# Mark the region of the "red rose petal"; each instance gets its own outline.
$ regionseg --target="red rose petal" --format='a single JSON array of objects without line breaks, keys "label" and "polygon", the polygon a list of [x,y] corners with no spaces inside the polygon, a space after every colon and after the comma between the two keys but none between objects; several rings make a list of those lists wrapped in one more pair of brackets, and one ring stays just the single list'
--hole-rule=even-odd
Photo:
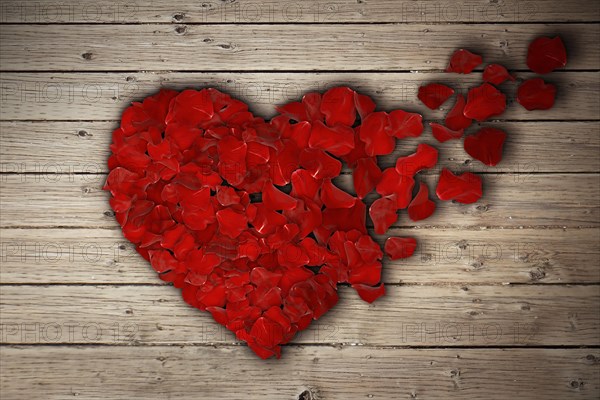
[{"label": "red rose petal", "polygon": [[312,177],[316,179],[333,178],[340,174],[342,165],[340,161],[330,156],[326,152],[315,149],[312,150],[308,149],[301,152],[300,157],[300,165],[311,173]]},{"label": "red rose petal", "polygon": [[468,74],[474,70],[478,66],[483,62],[482,57],[467,50],[463,49],[460,49],[455,51],[451,57],[450,62],[447,68],[446,67],[446,72],[451,72],[463,74]]},{"label": "red rose petal", "polygon": [[237,212],[230,208],[227,208],[216,212],[216,217],[219,224],[219,231],[230,238],[234,238],[238,237],[241,233],[247,229],[247,220],[245,215],[241,213]]},{"label": "red rose petal", "polygon": [[483,78],[484,82],[487,82],[497,86],[503,83],[504,81],[509,80],[514,81],[515,79],[507,70],[504,66],[497,64],[488,64],[484,70],[483,74]]},{"label": "red rose petal", "polygon": [[418,98],[429,108],[433,110],[437,109],[449,98],[454,94],[454,89],[451,88],[445,85],[434,83],[419,87],[418,94]]},{"label": "red rose petal", "polygon": [[482,181],[480,177],[470,172],[465,172],[459,176],[455,175],[449,170],[444,168],[440,176],[436,189],[437,196],[442,200],[454,200],[460,203],[467,204],[476,202],[482,195]]},{"label": "red rose petal", "polygon": [[308,143],[309,147],[325,150],[338,157],[349,153],[354,147],[354,130],[351,128],[346,126],[340,125],[330,128],[320,121],[316,121],[312,126],[311,134]]},{"label": "red rose petal", "polygon": [[445,126],[454,131],[459,131],[459,130],[468,128],[471,125],[472,121],[471,119],[464,116],[464,108],[466,104],[465,98],[462,94],[458,94],[456,102],[454,106],[451,110],[447,115],[445,121]]},{"label": "red rose petal", "polygon": [[383,282],[379,286],[373,287],[367,285],[361,284],[353,284],[352,286],[357,292],[361,298],[363,300],[369,303],[373,303],[377,299],[385,294],[385,290]]},{"label": "red rose petal", "polygon": [[481,128],[476,134],[465,137],[464,145],[465,151],[472,157],[489,166],[494,166],[498,164],[502,157],[502,150],[506,137],[506,133],[499,129],[493,128]]},{"label": "red rose petal", "polygon": [[384,246],[384,250],[387,256],[392,260],[407,258],[413,255],[417,245],[416,239],[407,237],[406,238],[400,237],[389,237],[386,241]]},{"label": "red rose petal", "polygon": [[433,168],[437,164],[438,156],[438,150],[431,146],[426,144],[419,144],[416,152],[408,156],[402,157],[397,159],[395,168],[398,174],[412,177],[418,172],[423,169]]},{"label": "red rose petal", "polygon": [[354,98],[355,106],[358,112],[361,119],[363,119],[374,111],[376,107],[376,105],[370,97],[365,95],[360,94],[355,91]]},{"label": "red rose petal", "polygon": [[390,196],[382,197],[373,202],[369,209],[369,213],[374,225],[374,231],[378,234],[383,234],[398,220],[397,209],[397,201],[394,194]]},{"label": "red rose petal", "polygon": [[540,37],[536,39],[529,45],[527,59],[527,64],[530,69],[536,73],[541,74],[545,74],[551,72],[556,69],[564,67],[567,62],[567,56],[565,47],[560,37],[558,36],[553,38],[545,37]]},{"label": "red rose petal", "polygon": [[273,210],[286,210],[293,209],[297,204],[297,200],[285,193],[276,188],[270,181],[265,184],[263,189],[262,196],[263,203],[269,208]]},{"label": "red rose petal", "polygon": [[479,121],[483,121],[493,116],[499,115],[503,113],[506,107],[506,96],[493,86],[485,82],[483,85],[469,90],[466,104],[464,110],[464,115],[465,117]]},{"label": "red rose petal", "polygon": [[361,141],[365,143],[365,150],[367,155],[372,156],[389,154],[395,149],[395,138],[390,136],[391,132],[390,118],[386,112],[376,112],[368,115],[362,122],[359,134]]},{"label": "red rose petal", "polygon": [[377,164],[375,158],[370,157],[368,158],[363,158],[358,160],[353,172],[353,182],[356,193],[359,199],[363,199],[366,195],[372,191],[380,181],[382,173]]},{"label": "red rose petal", "polygon": [[356,111],[354,103],[354,91],[347,87],[336,87],[329,90],[323,95],[320,110],[324,114],[326,123],[329,126],[335,126],[337,123],[351,127],[354,123],[356,118]]},{"label": "red rose petal", "polygon": [[325,179],[323,183],[320,194],[321,199],[323,203],[326,207],[333,208],[349,208],[355,205],[356,198],[345,192],[336,187],[329,179]]},{"label": "red rose petal", "polygon": [[517,93],[517,102],[529,111],[534,110],[545,110],[553,107],[556,93],[556,88],[553,84],[547,83],[542,78],[534,78],[524,81],[519,87]]},{"label": "red rose petal", "polygon": [[422,115],[416,113],[412,113],[401,110],[395,110],[390,113],[389,116],[391,124],[391,134],[397,138],[400,139],[408,137],[419,137],[423,131]]},{"label": "red rose petal", "polygon": [[407,207],[412,198],[412,193],[414,185],[414,179],[410,176],[402,175],[397,172],[395,168],[387,168],[383,173],[379,182],[376,187],[376,191],[382,196],[387,196],[394,195],[397,201],[396,208],[403,209]]},{"label": "red rose petal", "polygon": [[421,183],[417,194],[414,198],[409,205],[407,210],[410,219],[416,222],[427,218],[432,215],[436,208],[436,204],[431,200],[429,198],[429,190],[426,184]]},{"label": "red rose petal", "polygon": [[431,123],[429,124],[432,129],[432,133],[435,139],[442,143],[452,139],[458,139],[462,137],[465,129],[456,130],[458,131],[452,130],[440,124],[436,123]]}]

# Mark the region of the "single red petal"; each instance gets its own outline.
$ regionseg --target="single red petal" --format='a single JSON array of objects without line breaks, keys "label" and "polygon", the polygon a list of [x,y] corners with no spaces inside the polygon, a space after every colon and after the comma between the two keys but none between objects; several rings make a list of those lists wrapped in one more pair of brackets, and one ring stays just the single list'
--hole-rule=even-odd
[{"label": "single red petal", "polygon": [[232,187],[218,186],[216,196],[218,202],[223,206],[229,206],[237,204],[240,204],[241,200],[240,196],[238,195]]},{"label": "single red petal", "polygon": [[464,116],[464,108],[466,104],[466,100],[462,94],[458,94],[457,99],[454,106],[451,110],[447,115],[445,121],[445,126],[452,130],[456,131],[467,128],[471,125],[472,121],[471,119]]},{"label": "single red petal", "polygon": [[339,175],[341,171],[342,165],[340,161],[332,157],[322,150],[314,149],[306,149],[301,152],[300,157],[300,165],[311,173],[311,176],[316,179],[333,178]]},{"label": "single red petal", "polygon": [[545,110],[553,107],[555,99],[556,91],[555,85],[546,82],[540,78],[534,78],[524,81],[519,87],[517,93],[517,102],[529,111],[534,110]]},{"label": "single red petal", "polygon": [[446,67],[446,72],[451,72],[464,74],[468,74],[474,70],[478,66],[483,62],[482,57],[467,50],[463,49],[460,49],[455,51],[451,57],[450,62],[447,68]]},{"label": "single red petal", "polygon": [[489,166],[496,166],[501,160],[503,147],[506,137],[506,133],[500,129],[492,128],[481,128],[476,134],[465,137],[464,145],[465,151],[472,157]]},{"label": "single red petal", "polygon": [[308,170],[298,169],[292,173],[291,178],[292,189],[290,194],[294,197],[301,198],[306,198],[312,200],[316,198],[321,182],[320,180],[314,178]]},{"label": "single red petal", "polygon": [[395,110],[389,113],[389,116],[391,124],[391,134],[397,138],[400,139],[408,137],[417,137],[422,134],[423,130],[422,116],[417,113],[412,113],[401,110]]},{"label": "single red petal", "polygon": [[322,227],[328,230],[334,230],[347,231],[356,230],[365,234],[367,233],[366,226],[366,206],[362,200],[356,199],[354,206],[350,208],[341,208],[337,209],[331,208],[326,208],[323,212],[323,222]]},{"label": "single red petal", "polygon": [[435,139],[442,143],[452,139],[458,139],[462,137],[465,129],[456,130],[452,130],[440,124],[436,123],[431,123],[429,124],[432,129],[432,133]]},{"label": "single red petal", "polygon": [[367,155],[372,156],[390,154],[395,148],[395,138],[391,134],[391,129],[390,120],[388,114],[384,112],[376,112],[368,115],[362,122],[359,133],[360,140],[365,143],[365,150]]},{"label": "single red petal", "polygon": [[321,112],[320,109],[322,98],[321,94],[317,92],[312,92],[304,95],[302,99],[302,103],[305,108],[307,117],[309,121],[323,121],[325,117]]},{"label": "single red petal", "polygon": [[315,121],[313,124],[308,144],[310,148],[315,148],[324,150],[338,157],[349,153],[354,147],[354,130],[350,127],[342,125],[337,125],[334,127],[329,127],[320,121]]},{"label": "single red petal", "polygon": [[282,106],[276,107],[276,109],[280,114],[285,116],[293,120],[298,122],[303,121],[308,121],[308,119],[305,107],[301,102],[292,102]]},{"label": "single red petal", "polygon": [[483,121],[493,116],[499,115],[503,113],[506,107],[506,96],[495,87],[488,83],[485,83],[480,86],[469,90],[466,104],[464,110],[464,115],[465,117],[479,121]]},{"label": "single red petal", "polygon": [[383,196],[395,195],[396,199],[396,208],[403,209],[408,206],[412,198],[412,193],[415,181],[412,176],[402,175],[397,172],[395,168],[391,167],[384,170],[381,178],[376,187],[376,192]]},{"label": "single red petal", "polygon": [[207,90],[205,89],[200,91],[192,90],[184,90],[171,101],[168,114],[165,119],[166,124],[174,122],[191,126],[195,126],[204,121],[208,121],[213,117],[214,113],[213,103]]},{"label": "single red petal", "polygon": [[447,100],[454,94],[454,89],[451,88],[445,85],[434,83],[419,87],[418,94],[418,98],[429,108],[433,110],[437,109]]},{"label": "single red petal", "polygon": [[421,183],[417,194],[411,202],[408,207],[407,211],[410,219],[416,222],[417,221],[425,219],[432,215],[436,208],[436,204],[431,200],[429,198],[429,191],[427,185]]},{"label": "single red petal", "polygon": [[514,81],[515,79],[507,70],[504,66],[497,64],[488,64],[484,70],[483,74],[483,78],[484,82],[488,82],[497,86],[503,83],[504,81],[509,80]]},{"label": "single red petal", "polygon": [[294,208],[297,204],[297,200],[285,193],[278,189],[273,185],[271,181],[268,181],[263,188],[262,195],[262,200],[265,205],[270,209],[275,210],[289,210]]},{"label": "single red petal", "polygon": [[384,246],[384,250],[386,254],[390,259],[394,260],[411,257],[413,255],[417,245],[416,239],[408,237],[389,237],[386,241]]},{"label": "single red petal", "polygon": [[223,234],[231,238],[235,238],[239,236],[242,232],[248,228],[247,223],[247,218],[243,213],[237,212],[230,208],[227,208],[216,212],[216,217],[219,224],[219,231]]},{"label": "single red petal", "polygon": [[385,288],[383,282],[379,286],[373,287],[367,285],[361,284],[353,284],[352,286],[357,292],[361,298],[363,300],[369,303],[373,303],[377,299],[385,294]]},{"label": "single red petal", "polygon": [[449,170],[444,168],[440,176],[436,189],[437,196],[442,200],[454,200],[460,203],[467,204],[473,203],[480,199],[482,195],[482,182],[481,177],[469,172],[465,172],[459,176],[455,175]]},{"label": "single red petal", "polygon": [[325,116],[325,120],[328,126],[333,126],[339,123],[340,124],[352,127],[354,124],[356,117],[356,111],[354,103],[354,91],[347,87],[336,87],[331,89],[330,89],[323,95],[320,110]]},{"label": "single red petal", "polygon": [[366,195],[372,191],[380,181],[382,173],[377,163],[375,158],[368,157],[370,158],[360,158],[357,162],[352,175],[354,187],[357,195],[359,199],[363,199]]},{"label": "single red petal", "polygon": [[355,106],[358,112],[361,119],[363,119],[375,110],[376,106],[374,102],[369,96],[360,94],[358,92],[354,92],[354,98]]},{"label": "single red petal", "polygon": [[382,197],[373,202],[369,209],[369,214],[374,225],[374,231],[378,234],[383,234],[398,220],[397,209],[397,201],[394,194],[390,196]]},{"label": "single red petal", "polygon": [[344,191],[338,188],[332,183],[330,179],[326,179],[323,183],[320,194],[321,199],[323,203],[326,207],[333,208],[350,208],[355,204],[356,198],[352,196]]},{"label": "single red petal", "polygon": [[546,74],[558,68],[561,68],[565,66],[567,62],[567,56],[565,47],[560,37],[558,36],[553,38],[545,37],[540,37],[536,39],[529,45],[527,59],[527,64],[530,69],[536,73],[541,74]]},{"label": "single red petal", "polygon": [[412,177],[418,172],[423,169],[429,169],[436,166],[438,159],[438,152],[436,148],[426,144],[419,144],[416,152],[408,156],[398,158],[395,168],[398,174]]}]

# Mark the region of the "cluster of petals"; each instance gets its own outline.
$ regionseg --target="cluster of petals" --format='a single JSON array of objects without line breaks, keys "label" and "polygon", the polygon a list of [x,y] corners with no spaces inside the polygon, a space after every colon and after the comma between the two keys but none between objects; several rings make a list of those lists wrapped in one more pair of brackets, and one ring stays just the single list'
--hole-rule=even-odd
[{"label": "cluster of petals", "polygon": [[[106,189],[111,193],[110,204],[125,235],[163,280],[181,289],[184,300],[192,306],[210,312],[215,320],[233,332],[261,358],[280,357],[281,347],[338,303],[337,283],[348,283],[364,301],[372,302],[386,293],[381,278],[383,254],[394,260],[412,256],[417,244],[415,238],[389,237],[382,250],[367,232],[367,213],[377,234],[385,234],[403,209],[414,222],[430,217],[436,209],[426,184],[416,179],[420,171],[436,167],[439,153],[435,147],[420,143],[414,153],[398,158],[394,166],[381,170],[376,157],[394,152],[397,140],[418,137],[423,133],[422,115],[401,110],[377,111],[372,99],[347,87],[335,87],[323,93],[307,93],[301,100],[277,107],[278,115],[268,121],[253,115],[245,103],[215,89],[174,91],[165,89],[124,110],[120,127],[113,132]],[[481,122],[505,112],[507,98],[497,87],[514,79],[502,65],[490,64],[484,70],[482,84],[469,90],[466,96],[458,94],[443,123],[429,123],[438,142],[461,139],[474,120]],[[438,199],[470,204],[482,197],[482,178],[469,172],[457,175],[443,168],[435,190]],[[485,127],[464,139],[464,148],[470,156],[491,167],[501,161],[506,134],[498,129]],[[543,74],[566,65],[566,52],[560,38],[539,38],[530,45],[527,63],[534,72]],[[517,101],[528,110],[548,109],[553,106],[556,88],[537,77],[524,82],[517,91]],[[431,83],[419,89],[418,97],[429,109],[437,109],[456,93],[450,86]],[[484,62],[480,56],[463,49],[454,52],[446,72],[469,74]],[[351,169],[355,196],[337,185],[344,164]],[[364,200],[372,191],[378,195],[367,210]]]},{"label": "cluster of petals", "polygon": [[[106,189],[111,193],[110,203],[125,236],[148,261],[162,279],[181,289],[184,300],[194,307],[210,312],[216,321],[232,331],[262,358],[280,355],[281,347],[337,303],[337,283],[349,283],[365,301],[371,302],[386,293],[381,278],[382,249],[366,232],[367,205],[361,200],[376,188],[397,206],[407,207],[412,199],[413,178],[379,170],[376,156],[393,152],[397,139],[419,136],[423,130],[421,115],[404,111],[376,112],[372,99],[345,87],[336,87],[323,94],[310,92],[299,101],[278,107],[279,114],[269,121],[253,116],[246,104],[214,89],[176,91],[164,90],[124,110],[120,127],[113,132]],[[342,171],[342,161],[352,168],[356,197],[339,188],[334,181]],[[401,192],[393,186],[395,179],[405,182]]]}]

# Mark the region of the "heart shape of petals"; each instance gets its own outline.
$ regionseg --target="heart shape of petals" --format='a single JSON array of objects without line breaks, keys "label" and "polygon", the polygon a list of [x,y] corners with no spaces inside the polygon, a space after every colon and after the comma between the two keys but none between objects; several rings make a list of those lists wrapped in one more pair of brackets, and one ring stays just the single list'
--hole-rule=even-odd
[{"label": "heart shape of petals", "polygon": [[[376,157],[394,152],[397,140],[419,137],[423,131],[422,115],[402,110],[377,111],[374,100],[347,87],[333,87],[324,93],[309,92],[299,100],[276,107],[278,114],[268,121],[253,115],[245,103],[215,89],[174,91],[166,89],[131,105],[123,112],[120,126],[113,132],[108,175],[104,189],[110,191],[110,204],[126,238],[157,273],[160,279],[180,289],[185,302],[209,313],[261,358],[280,357],[281,347],[331,309],[338,302],[337,285],[346,282],[368,303],[386,294],[381,280],[383,251],[368,234],[366,197],[374,190],[380,195],[368,209],[377,234],[384,234],[397,220],[398,210],[405,209],[414,222],[428,217],[436,210],[427,186],[421,182],[417,196],[412,197],[417,172],[438,165],[438,150],[426,144],[419,144],[415,153],[396,160],[394,167],[381,170]],[[485,84],[470,90],[466,100],[459,94],[443,125],[431,123],[434,136],[440,141],[460,137],[474,120],[482,121],[505,111],[506,97],[493,86],[512,78],[502,66],[492,64],[484,72]],[[459,176],[443,168],[435,192],[440,199],[470,204],[482,197],[482,178],[467,171]],[[536,72],[544,73],[566,64],[566,53],[560,38],[540,38],[530,45],[527,64]],[[505,133],[496,129],[485,128],[465,139],[466,152],[490,166],[500,162]],[[546,109],[553,105],[556,87],[534,78],[520,85],[517,99],[526,109]],[[450,87],[434,83],[419,88],[418,98],[430,109],[437,109],[455,93]],[[385,255],[394,260],[412,256],[418,244],[414,238],[389,237],[384,244]],[[453,54],[447,72],[470,73],[482,63],[481,56],[460,49]],[[343,189],[342,168],[351,169],[355,195]]]},{"label": "heart shape of petals", "polygon": [[[281,347],[337,303],[337,283],[349,283],[365,301],[371,302],[386,293],[380,277],[383,252],[366,232],[366,206],[361,199],[376,188],[385,196],[371,204],[370,214],[378,233],[384,233],[397,220],[397,209],[407,207],[411,200],[414,181],[411,176],[402,176],[393,167],[382,173],[374,156],[393,152],[398,138],[417,137],[423,132],[422,116],[405,111],[375,112],[375,103],[368,97],[345,87],[335,87],[324,93],[308,93],[301,100],[277,107],[279,114],[269,121],[253,116],[246,104],[214,89],[174,91],[165,89],[124,110],[120,127],[113,132],[106,189],[111,193],[110,203],[124,234],[162,279],[181,289],[184,300],[192,306],[207,311],[262,358],[280,357]],[[339,188],[334,181],[342,172],[342,161],[352,168],[356,197]]]}]

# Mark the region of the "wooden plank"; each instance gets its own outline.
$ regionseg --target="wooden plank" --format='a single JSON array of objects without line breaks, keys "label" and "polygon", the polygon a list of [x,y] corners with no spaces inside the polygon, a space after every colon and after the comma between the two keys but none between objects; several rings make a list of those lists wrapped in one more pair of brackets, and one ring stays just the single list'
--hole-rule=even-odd
[{"label": "wooden plank", "polygon": [[565,41],[569,50],[568,70],[587,70],[599,68],[600,50],[596,45],[600,30],[599,24],[529,25],[491,24],[446,25],[409,24],[405,25],[379,25],[369,24],[345,25],[172,25],[139,24],[135,25],[119,25],[117,35],[113,25],[90,25],[83,29],[76,25],[3,25],[2,30],[4,39],[0,44],[0,70],[20,71],[51,70],[73,71],[176,70],[182,71],[251,70],[440,70],[445,68],[454,49],[467,48],[481,54],[487,62],[498,62],[512,69],[526,69],[526,54],[529,43],[538,36],[559,34]]},{"label": "wooden plank", "polygon": [[[254,113],[265,118],[271,118],[275,113],[275,106],[298,100],[309,91],[324,91],[328,88],[347,84],[360,92],[372,96],[381,110],[405,109],[422,113],[426,120],[443,119],[453,104],[451,100],[440,110],[432,111],[425,107],[417,98],[418,87],[429,82],[438,82],[450,85],[458,92],[466,94],[469,88],[481,84],[481,74],[475,73],[465,76],[443,73],[247,73],[164,73],[3,73],[0,79],[0,120],[119,120],[122,112],[133,101],[139,101],[163,87],[181,90],[188,88],[216,87],[246,102]],[[522,120],[599,120],[600,100],[597,95],[600,90],[600,72],[563,72],[550,75],[545,79],[556,84],[559,92],[554,107],[550,110],[529,112],[512,100],[504,113],[497,119]],[[516,84],[506,84],[503,88],[509,99],[515,98]],[[519,78],[526,79],[536,76],[526,73],[518,73]]]},{"label": "wooden plank", "polygon": [[[386,296],[371,305],[359,299],[353,289],[345,287],[339,289],[340,302],[333,309],[294,339],[294,343],[321,343],[398,346],[476,346],[597,345],[600,339],[600,286],[559,286],[504,286],[439,287],[433,286],[388,286]],[[184,302],[178,289],[171,286],[1,286],[0,287],[3,331],[2,343],[23,344],[237,344],[235,335],[213,321],[210,313],[201,313]]]},{"label": "wooden plank", "polygon": [[[401,213],[395,226],[443,227],[493,226],[522,227],[536,226],[593,227],[600,225],[600,206],[597,200],[600,194],[597,174],[525,174],[521,175],[499,174],[486,174],[484,178],[484,195],[477,203],[466,205],[438,201],[438,208],[432,217],[417,223],[411,222],[405,212]],[[116,223],[109,206],[108,193],[101,189],[106,175],[62,175],[41,173],[33,175],[27,174],[3,174],[0,180],[0,209],[2,213],[1,227],[115,227]],[[352,193],[353,189],[350,175],[341,175],[337,181],[339,186]],[[423,180],[433,190],[437,176],[423,176]],[[372,194],[366,199],[367,205],[375,198]]]},{"label": "wooden plank", "polygon": [[495,3],[482,0],[447,2],[424,1],[372,0],[368,1],[330,0],[326,2],[315,0],[284,2],[272,0],[208,1],[199,2],[190,0],[178,1],[176,5],[167,1],[139,2],[116,2],[104,0],[89,2],[70,0],[58,3],[51,0],[38,0],[33,3],[20,2],[15,0],[1,0],[2,14],[0,20],[5,23],[84,23],[88,24],[103,23],[306,23],[408,22],[436,24],[467,22],[502,23],[563,22],[596,21],[600,19],[598,5],[585,0],[568,0],[560,2],[552,0],[539,0],[523,2],[515,0],[507,0]]},{"label": "wooden plank", "polygon": [[[383,262],[383,281],[387,283],[427,284],[436,283],[474,284],[525,283],[600,283],[600,251],[597,244],[600,239],[600,229],[476,229],[472,230],[440,229],[394,229],[390,230],[389,235],[414,236],[418,242],[416,253],[411,259],[393,261],[386,258]],[[120,230],[114,229],[14,229],[3,231],[0,240],[1,284],[83,283],[110,284],[162,284],[147,262],[138,255],[131,244],[124,239]],[[382,245],[386,237],[374,235],[375,239]]]},{"label": "wooden plank", "polygon": [[123,398],[134,399],[196,399],[200,397],[221,400],[239,399],[242,392],[245,399],[377,399],[446,399],[450,396],[467,400],[516,398],[523,399],[596,399],[600,393],[600,354],[597,349],[426,349],[378,349],[359,347],[293,347],[285,349],[281,360],[260,360],[243,347],[225,348],[197,347],[126,347],[2,346],[0,350],[3,362],[0,377],[4,399],[19,399],[26,392],[30,398],[60,400],[74,396],[83,399]]},{"label": "wooden plank", "polygon": [[[504,159],[497,167],[491,168],[471,159],[464,150],[462,141],[437,142],[431,135],[429,126],[421,137],[398,141],[397,149],[392,155],[380,157],[380,166],[387,167],[392,166],[399,155],[412,153],[419,143],[424,142],[434,146],[440,151],[440,159],[453,170],[467,169],[474,172],[536,173],[545,172],[600,172],[600,160],[597,156],[600,148],[599,124],[594,122],[501,122],[486,124],[505,130],[508,134],[508,139],[504,146]],[[108,173],[106,161],[110,153],[111,131],[118,125],[117,121],[76,122],[54,121],[29,122],[21,121],[1,121],[0,126],[0,169],[3,173],[52,172],[69,174],[76,173]],[[469,132],[475,132],[480,126],[474,126]]]}]

